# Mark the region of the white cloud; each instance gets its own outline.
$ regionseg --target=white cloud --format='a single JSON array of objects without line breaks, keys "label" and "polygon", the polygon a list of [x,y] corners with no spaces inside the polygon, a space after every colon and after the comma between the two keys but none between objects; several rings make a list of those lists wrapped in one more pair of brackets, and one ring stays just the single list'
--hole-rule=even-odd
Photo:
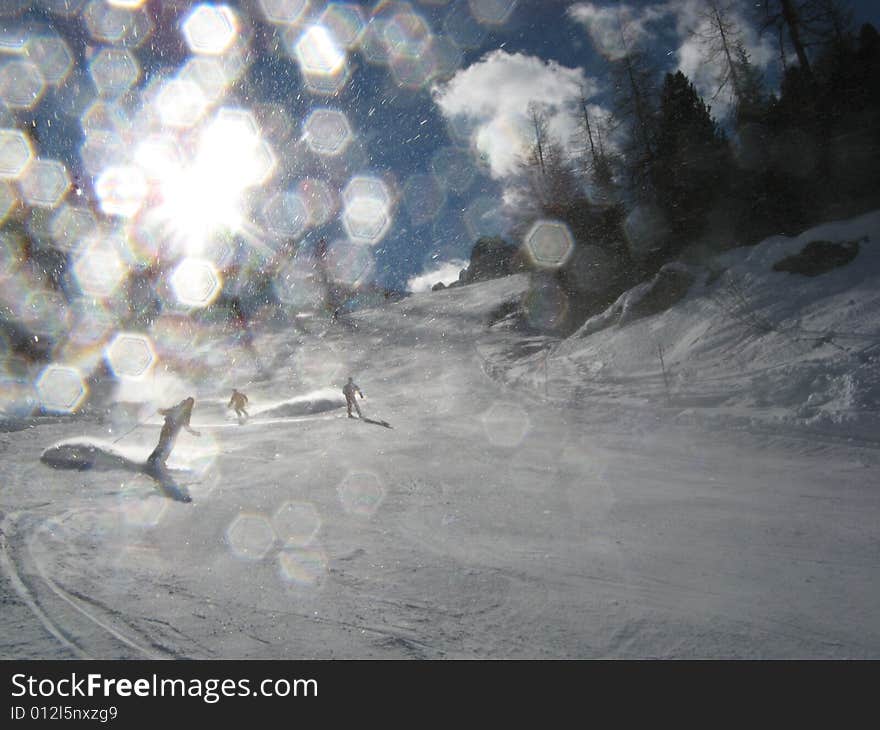
[{"label": "white cloud", "polygon": [[580,2],[568,8],[569,17],[585,26],[597,51],[611,60],[615,60],[623,56],[628,48],[641,43],[656,34],[656,24],[667,18],[672,10],[671,4],[660,3],[635,7],[625,3],[602,5],[592,2]]},{"label": "white cloud", "polygon": [[419,275],[410,278],[407,283],[407,289],[412,292],[421,292],[428,291],[438,282],[442,282],[446,285],[458,281],[460,272],[464,268],[468,267],[468,262],[464,260],[455,259],[450,261],[437,263],[431,268]]},{"label": "white cloud", "polygon": [[[662,37],[665,43],[671,42],[677,44],[677,50],[669,57],[675,59],[675,68],[680,69],[694,84],[697,90],[712,107],[714,117],[723,118],[730,109],[732,101],[729,88],[716,95],[718,82],[723,72],[724,59],[720,55],[713,60],[707,59],[706,50],[700,37],[708,29],[709,21],[704,17],[708,7],[705,0],[670,0],[666,2],[643,5],[627,4],[600,4],[593,2],[578,2],[568,9],[569,17],[583,25],[597,50],[611,60],[618,60],[628,48],[647,44]],[[730,19],[741,31],[740,38],[753,64],[763,70],[775,59],[771,38],[767,36],[761,37],[747,17],[748,3],[728,3],[727,12]]]},{"label": "white cloud", "polygon": [[[706,6],[704,0],[675,0],[668,5],[673,9],[676,20],[676,28],[680,41],[676,56],[679,69],[693,82],[697,90],[712,107],[713,116],[721,119],[730,111],[732,103],[732,85],[718,93],[718,83],[725,70],[725,59],[719,54],[714,60],[707,58],[706,49],[701,36],[705,36],[711,25],[705,16]],[[760,37],[752,23],[744,16],[747,6],[731,2],[727,9],[729,20],[740,29],[739,39],[749,56],[752,64],[764,70],[775,58],[772,41],[768,35]]]},{"label": "white cloud", "polygon": [[571,69],[554,62],[519,53],[510,54],[502,50],[495,50],[465,69],[459,71],[446,83],[433,89],[434,99],[445,118],[465,123],[470,132],[472,144],[483,160],[488,163],[492,177],[503,179],[515,174],[517,160],[527,149],[531,142],[531,132],[526,115],[529,104],[534,101],[547,109],[550,135],[566,144],[579,127],[576,106],[583,89],[589,97],[596,92],[596,82],[585,76],[583,69]]}]

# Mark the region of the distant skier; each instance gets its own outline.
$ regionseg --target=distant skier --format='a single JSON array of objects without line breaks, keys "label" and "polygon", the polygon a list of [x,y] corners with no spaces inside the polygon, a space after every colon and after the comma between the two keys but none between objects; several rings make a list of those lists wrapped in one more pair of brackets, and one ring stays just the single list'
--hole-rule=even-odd
[{"label": "distant skier", "polygon": [[166,461],[172,450],[181,429],[184,428],[194,436],[201,436],[200,432],[191,428],[190,421],[194,404],[194,398],[188,397],[173,407],[165,409],[159,409],[159,413],[166,418],[160,434],[159,441],[156,447],[147,459],[147,465],[152,469],[166,469]]},{"label": "distant skier", "polygon": [[245,408],[248,402],[247,396],[243,393],[233,389],[232,395],[226,408],[233,408],[240,424],[249,417],[249,415]]},{"label": "distant skier", "polygon": [[347,382],[343,388],[342,391],[346,399],[347,410],[349,418],[355,418],[352,414],[352,406],[356,411],[359,418],[364,418],[356,401],[355,394],[359,395],[362,400],[364,397],[360,389],[353,381],[352,377],[349,377]]}]

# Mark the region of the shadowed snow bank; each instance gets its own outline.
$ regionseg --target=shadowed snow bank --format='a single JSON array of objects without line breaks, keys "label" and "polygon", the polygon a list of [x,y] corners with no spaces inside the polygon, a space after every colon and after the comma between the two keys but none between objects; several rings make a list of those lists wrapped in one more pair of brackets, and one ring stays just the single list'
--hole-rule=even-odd
[{"label": "shadowed snow bank", "polygon": [[145,455],[140,455],[140,460],[129,450],[121,449],[112,444],[96,440],[66,440],[55,444],[45,449],[40,458],[41,462],[53,468],[84,470],[94,469],[99,470],[121,469],[131,471],[143,471]]}]

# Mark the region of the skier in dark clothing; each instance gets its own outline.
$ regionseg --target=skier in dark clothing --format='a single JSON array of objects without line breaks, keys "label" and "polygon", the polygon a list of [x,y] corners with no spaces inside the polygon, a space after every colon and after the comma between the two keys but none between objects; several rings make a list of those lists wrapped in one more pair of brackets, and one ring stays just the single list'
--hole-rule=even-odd
[{"label": "skier in dark clothing", "polygon": [[153,469],[166,469],[166,461],[172,450],[181,429],[184,428],[194,436],[201,436],[200,432],[191,428],[190,421],[195,398],[189,397],[169,409],[159,409],[159,413],[165,417],[158,444],[147,460],[147,465]]},{"label": "skier in dark clothing", "polygon": [[243,423],[245,419],[249,418],[249,415],[245,408],[248,402],[248,398],[245,394],[233,389],[233,393],[227,406],[227,408],[234,408],[237,418],[238,416],[239,423]]},{"label": "skier in dark clothing", "polygon": [[346,399],[347,410],[349,418],[355,418],[352,414],[352,406],[356,411],[359,418],[364,418],[356,401],[355,394],[359,395],[362,400],[364,397],[358,386],[353,383],[352,377],[349,377],[347,382],[343,389],[343,393]]}]

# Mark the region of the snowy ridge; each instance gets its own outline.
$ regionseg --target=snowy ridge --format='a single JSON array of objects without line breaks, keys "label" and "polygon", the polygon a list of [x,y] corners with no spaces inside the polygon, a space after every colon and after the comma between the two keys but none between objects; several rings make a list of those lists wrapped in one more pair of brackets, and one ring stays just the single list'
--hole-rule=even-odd
[{"label": "snowy ridge", "polygon": [[[572,336],[556,344],[539,338],[532,354],[518,358],[507,342],[500,342],[484,349],[491,371],[508,382],[526,386],[557,401],[672,405],[684,416],[731,417],[753,423],[781,423],[864,437],[876,437],[880,423],[880,331],[880,211],[849,220],[820,225],[792,238],[776,236],[752,247],[730,250],[699,270],[685,297],[665,311],[633,320],[626,315],[650,289],[645,283],[626,293],[603,313],[590,319]],[[820,240],[839,242],[860,241],[860,251],[853,262],[815,277],[772,270],[775,262],[801,251],[807,243]]]}]

